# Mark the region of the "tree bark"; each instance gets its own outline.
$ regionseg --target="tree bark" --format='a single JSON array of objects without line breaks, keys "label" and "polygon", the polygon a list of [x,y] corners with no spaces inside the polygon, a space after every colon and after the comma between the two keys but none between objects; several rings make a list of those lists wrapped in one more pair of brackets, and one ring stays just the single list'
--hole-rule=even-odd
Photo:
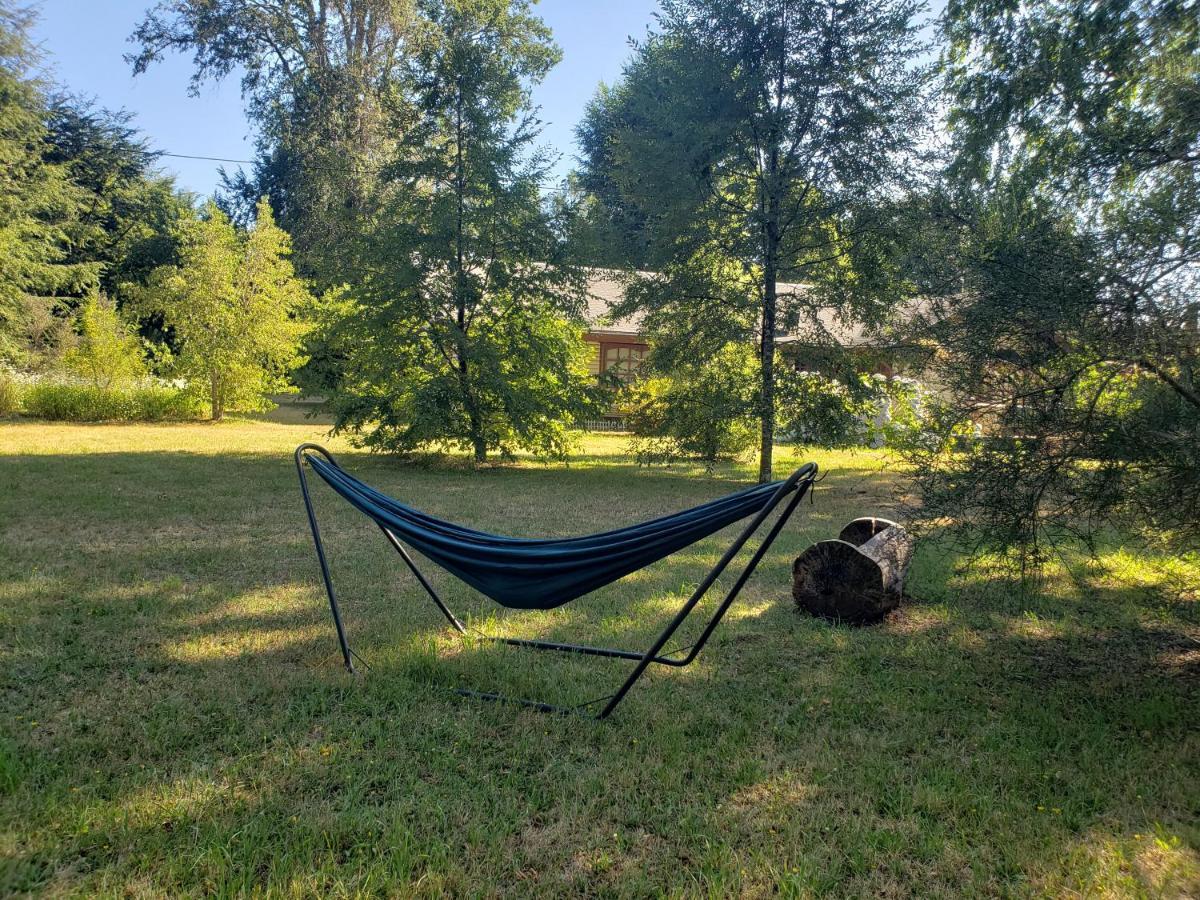
[{"label": "tree bark", "polygon": [[487,448],[486,443],[481,433],[481,428],[477,422],[472,427],[474,432],[473,441],[473,447],[474,461],[477,463],[482,463],[486,461],[487,453]]},{"label": "tree bark", "polygon": [[466,312],[465,233],[465,159],[463,149],[463,98],[461,86],[457,87],[455,132],[456,136],[455,161],[456,214],[455,255],[457,350],[459,378],[464,404],[467,410],[469,437],[472,446],[474,462],[479,463],[486,461],[487,448],[482,425],[482,419],[473,394],[470,373]]},{"label": "tree bark", "polygon": [[818,542],[804,551],[793,563],[793,596],[801,609],[813,615],[850,624],[868,624],[879,621],[899,605],[913,549],[913,540],[900,526],[887,520],[867,518],[856,520],[843,529],[838,539]]},{"label": "tree bark", "polygon": [[761,382],[760,414],[761,422],[759,483],[771,482],[773,476],[773,451],[775,416],[775,389],[774,366],[775,336],[777,308],[777,283],[776,251],[769,251],[764,269],[764,292],[760,354]]},{"label": "tree bark", "polygon": [[212,421],[220,421],[223,415],[223,406],[220,395],[220,381],[218,375],[214,374],[210,378],[210,415]]},{"label": "tree bark", "polygon": [[763,224],[764,280],[760,357],[761,379],[761,422],[759,483],[773,481],[773,447],[775,432],[775,380],[774,361],[777,320],[777,287],[781,236],[780,231],[781,209],[780,148],[782,140],[780,124],[786,80],[786,18],[779,22],[777,45],[778,55],[774,103],[775,117],[769,129],[769,146],[766,171],[763,177],[763,188],[765,196],[765,220]]}]

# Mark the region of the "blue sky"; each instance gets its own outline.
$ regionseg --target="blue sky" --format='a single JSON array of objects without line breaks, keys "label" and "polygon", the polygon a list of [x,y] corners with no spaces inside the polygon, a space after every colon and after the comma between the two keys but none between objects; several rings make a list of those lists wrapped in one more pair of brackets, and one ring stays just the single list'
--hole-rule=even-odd
[{"label": "blue sky", "polygon": [[[35,36],[42,46],[50,76],[73,92],[96,97],[101,105],[133,111],[136,123],[156,149],[175,153],[243,159],[253,156],[252,130],[244,115],[237,78],[204,87],[198,99],[187,96],[191,59],[173,55],[135,80],[122,57],[132,46],[126,42],[151,0],[42,0]],[[552,29],[565,57],[534,94],[546,126],[542,141],[564,154],[556,171],[560,177],[570,168],[575,150],[573,130],[599,81],[615,81],[629,52],[628,37],[644,35],[658,0],[543,0],[536,9]],[[217,182],[217,163],[164,158],[163,168],[177,175],[179,186],[204,194],[210,194]]]}]

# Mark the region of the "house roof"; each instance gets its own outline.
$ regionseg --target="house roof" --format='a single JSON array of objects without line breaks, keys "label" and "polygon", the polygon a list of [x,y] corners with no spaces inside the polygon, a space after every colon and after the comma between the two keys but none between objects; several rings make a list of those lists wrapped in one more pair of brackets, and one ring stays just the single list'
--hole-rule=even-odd
[{"label": "house roof", "polygon": [[614,319],[610,313],[610,309],[623,299],[623,285],[617,273],[607,270],[598,269],[590,271],[588,279],[587,316],[590,332],[594,334],[620,336],[635,336],[641,334],[644,313],[638,312],[628,318]]},{"label": "house roof", "polygon": [[[599,336],[636,337],[641,335],[644,316],[640,311],[629,317],[614,319],[609,310],[623,299],[623,282],[620,273],[611,270],[595,269],[589,273],[587,319],[589,323],[589,332]],[[860,323],[846,323],[839,320],[836,309],[827,308],[817,311],[817,318],[823,331],[843,347],[868,347],[873,341]],[[811,329],[780,335],[776,341],[780,344],[792,344],[797,345],[826,343]],[[776,286],[780,295],[802,293],[807,287],[803,284],[781,282]]]}]

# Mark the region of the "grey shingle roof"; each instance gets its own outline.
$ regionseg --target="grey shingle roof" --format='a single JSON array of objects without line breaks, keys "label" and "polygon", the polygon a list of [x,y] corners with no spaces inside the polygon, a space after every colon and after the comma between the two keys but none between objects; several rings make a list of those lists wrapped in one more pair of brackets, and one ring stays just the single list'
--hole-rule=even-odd
[{"label": "grey shingle roof", "polygon": [[[592,334],[629,337],[639,335],[644,317],[641,313],[623,319],[613,319],[609,311],[623,297],[623,284],[618,272],[596,268],[589,276],[587,317]],[[861,346],[871,343],[862,325],[848,325],[839,321],[833,308],[818,311],[819,327],[826,332],[826,339],[831,338],[843,346]],[[779,335],[779,343],[823,343],[811,327],[799,333]],[[803,284],[778,283],[779,294],[801,293],[805,288]]]}]

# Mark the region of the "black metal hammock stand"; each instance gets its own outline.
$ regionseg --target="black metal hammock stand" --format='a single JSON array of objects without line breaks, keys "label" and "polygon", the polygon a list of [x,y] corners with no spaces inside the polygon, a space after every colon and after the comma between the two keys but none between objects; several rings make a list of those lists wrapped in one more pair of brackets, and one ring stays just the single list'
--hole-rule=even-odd
[{"label": "black metal hammock stand", "polygon": [[[650,665],[684,667],[694,661],[816,477],[817,466],[809,462],[785,480],[756,486],[694,508],[624,528],[575,538],[527,539],[494,535],[440,520],[396,501],[345,472],[325,448],[305,442],[294,452],[301,489],[345,666],[353,673],[355,652],[349,647],[307,481],[305,464],[346,501],[373,520],[450,624],[459,634],[468,632],[417,567],[406,544],[501,605],[515,609],[553,609],[691,545],[733,523],[754,516],[651,645],[645,652],[483,635],[484,639],[513,646],[631,660],[638,663],[617,692],[573,708],[460,689],[459,694],[493,700],[509,700],[549,712],[580,712],[607,700],[596,719],[608,717]],[[782,503],[782,509],[692,646],[663,654],[663,648],[752,536]]]}]

